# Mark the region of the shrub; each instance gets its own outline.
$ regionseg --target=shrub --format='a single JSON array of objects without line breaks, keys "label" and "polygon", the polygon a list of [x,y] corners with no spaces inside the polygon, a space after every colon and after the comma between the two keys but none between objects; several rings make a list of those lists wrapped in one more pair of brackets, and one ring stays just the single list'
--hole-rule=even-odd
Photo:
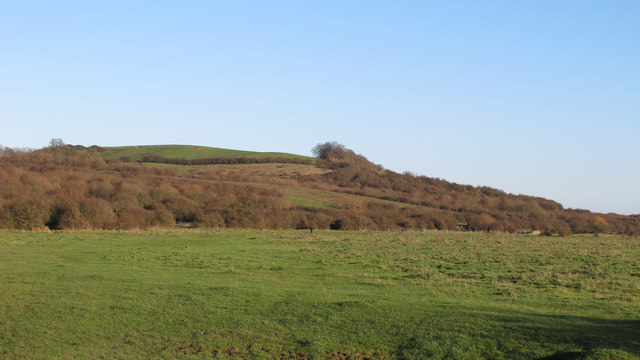
[{"label": "shrub", "polygon": [[84,198],[79,205],[79,210],[81,214],[91,227],[97,229],[114,229],[116,225],[116,217],[111,204],[101,198]]},{"label": "shrub", "polygon": [[558,235],[563,237],[570,236],[571,234],[571,228],[565,225],[564,226],[560,226],[557,230]]},{"label": "shrub", "polygon": [[145,229],[149,227],[150,221],[147,221],[147,211],[140,208],[129,208],[123,210],[119,212],[117,218],[116,229],[121,230],[128,230]]},{"label": "shrub", "polygon": [[85,229],[89,227],[89,223],[83,218],[77,205],[69,200],[65,199],[57,199],[50,209],[48,220],[47,220],[45,225],[52,230],[73,229],[71,230],[81,229]]},{"label": "shrub", "polygon": [[32,230],[44,227],[48,216],[48,207],[44,200],[36,198],[22,198],[17,200],[10,205],[10,214],[11,218],[9,227],[17,229],[28,230]]},{"label": "shrub", "polygon": [[199,216],[194,223],[194,227],[209,228],[219,228],[225,226],[225,221],[221,214],[217,211],[209,211]]}]

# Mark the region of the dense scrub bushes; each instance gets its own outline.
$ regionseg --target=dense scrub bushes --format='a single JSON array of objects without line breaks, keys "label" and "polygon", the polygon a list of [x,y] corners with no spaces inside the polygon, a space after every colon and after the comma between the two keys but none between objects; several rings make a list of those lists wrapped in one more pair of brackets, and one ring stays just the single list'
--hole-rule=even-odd
[{"label": "dense scrub bushes", "polygon": [[269,211],[290,208],[289,197],[278,191],[241,185],[215,183],[194,179],[183,179],[175,177],[172,170],[115,162],[107,163],[89,149],[64,147],[57,149],[45,149],[30,153],[5,154],[0,160],[0,222],[0,228],[33,230],[42,228],[57,229],[135,229],[173,225],[177,222],[191,223],[196,226],[262,227],[269,222],[263,219]]},{"label": "dense scrub bushes", "polygon": [[[182,165],[204,165],[227,164],[246,164],[269,163],[281,163],[304,164],[312,165],[312,159],[292,157],[262,157],[258,158],[254,157],[209,157],[193,159],[181,158],[169,158],[159,155],[149,155],[142,157],[141,161],[145,162]],[[124,158],[121,160],[130,161],[132,160],[129,158]]]},{"label": "dense scrub bushes", "polygon": [[[313,150],[319,158],[319,165],[332,170],[326,174],[298,176],[294,179],[285,179],[288,186],[309,188],[346,193],[327,208],[294,206],[288,195],[269,187],[248,185],[275,183],[282,185],[284,180],[268,176],[245,175],[234,171],[190,168],[177,171],[175,167],[158,167],[120,160],[103,161],[96,149],[67,145],[26,152],[4,149],[0,162],[0,228],[33,230],[38,229],[138,229],[182,223],[197,227],[223,227],[285,229],[314,227],[320,229],[353,230],[419,229],[507,231],[538,230],[545,234],[557,234],[611,232],[633,235],[640,234],[640,217],[611,214],[596,214],[582,210],[567,210],[555,202],[541,198],[508,194],[495,189],[454,184],[443,180],[388,171],[338,144],[330,143]],[[227,158],[239,161],[243,158]]]},{"label": "dense scrub bushes", "polygon": [[[421,228],[453,229],[462,223],[466,229],[515,231],[525,229],[557,234],[612,232],[628,234],[640,234],[640,216],[625,216],[614,214],[594,214],[588,211],[565,209],[557,202],[543,198],[509,194],[493,188],[455,184],[441,179],[418,176],[408,173],[400,174],[386,170],[339,144],[335,143],[324,143],[316,146],[312,151],[321,161],[321,165],[335,170],[326,174],[305,179],[307,186],[416,205],[425,208],[443,210],[439,213],[434,212],[403,214],[397,222],[400,227]],[[384,222],[388,226],[388,215],[378,216],[373,215],[372,219],[376,219],[376,223]]]}]

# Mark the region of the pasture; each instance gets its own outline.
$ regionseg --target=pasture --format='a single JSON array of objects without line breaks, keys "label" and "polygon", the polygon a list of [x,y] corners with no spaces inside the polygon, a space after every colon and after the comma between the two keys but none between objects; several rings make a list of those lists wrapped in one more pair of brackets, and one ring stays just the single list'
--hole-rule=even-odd
[{"label": "pasture", "polygon": [[640,355],[640,239],[610,236],[549,237],[430,232],[368,232],[223,230],[167,229],[138,232],[0,232],[0,359],[16,359],[179,358],[192,359],[486,359],[637,359]]},{"label": "pasture", "polygon": [[289,158],[312,159],[309,157],[287,153],[275,152],[261,152],[227,149],[201,146],[185,145],[146,145],[144,146],[134,146],[106,147],[102,148],[101,156],[106,159],[114,159],[126,156],[130,156],[134,160],[139,160],[148,155],[158,155],[170,158],[180,158],[193,159],[209,157],[248,157],[255,158],[276,157]]}]

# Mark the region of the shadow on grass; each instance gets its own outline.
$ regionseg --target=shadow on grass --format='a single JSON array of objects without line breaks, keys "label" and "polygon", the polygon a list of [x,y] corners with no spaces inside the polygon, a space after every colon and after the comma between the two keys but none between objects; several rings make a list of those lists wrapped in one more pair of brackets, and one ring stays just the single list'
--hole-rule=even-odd
[{"label": "shadow on grass", "polygon": [[591,349],[593,350],[581,351],[558,352],[552,355],[538,359],[539,360],[618,360],[635,359],[638,357],[630,354],[630,353],[614,349]]},{"label": "shadow on grass", "polygon": [[533,315],[528,314],[521,317],[500,317],[499,321],[504,323],[509,328],[529,338],[541,341],[548,341],[555,344],[563,344],[567,346],[580,349],[582,351],[561,351],[542,359],[571,359],[602,358],[615,358],[615,354],[608,356],[608,352],[602,349],[620,350],[636,355],[640,355],[640,320],[615,320],[590,317],[573,316]]},{"label": "shadow on grass", "polygon": [[505,358],[516,359],[535,359],[556,360],[635,359],[640,358],[640,320],[616,320],[579,316],[563,316],[507,311],[503,313],[469,308],[463,310],[459,309],[456,315],[444,312],[438,321],[450,324],[466,318],[464,323],[440,331],[432,319],[425,319],[416,329],[413,336],[408,337],[398,347],[394,355],[401,359],[438,358],[458,358],[471,353],[490,358],[500,354]]},{"label": "shadow on grass", "polygon": [[538,359],[541,360],[582,360],[586,357],[584,352],[578,351],[563,351],[553,354],[553,355]]}]

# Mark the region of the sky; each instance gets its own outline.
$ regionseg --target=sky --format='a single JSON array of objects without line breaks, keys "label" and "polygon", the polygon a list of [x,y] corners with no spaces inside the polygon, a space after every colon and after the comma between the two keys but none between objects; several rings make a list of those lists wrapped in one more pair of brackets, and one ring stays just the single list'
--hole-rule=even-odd
[{"label": "sky", "polygon": [[40,148],[56,137],[69,144],[111,146],[163,144],[186,144],[259,151],[275,151],[310,155],[315,144],[334,140],[391,170],[435,177],[463,184],[490,186],[511,193],[538,196],[556,200],[566,207],[625,214],[640,214],[640,2],[615,0],[511,1],[237,1],[30,1],[0,0],[0,142],[2,146]]}]

